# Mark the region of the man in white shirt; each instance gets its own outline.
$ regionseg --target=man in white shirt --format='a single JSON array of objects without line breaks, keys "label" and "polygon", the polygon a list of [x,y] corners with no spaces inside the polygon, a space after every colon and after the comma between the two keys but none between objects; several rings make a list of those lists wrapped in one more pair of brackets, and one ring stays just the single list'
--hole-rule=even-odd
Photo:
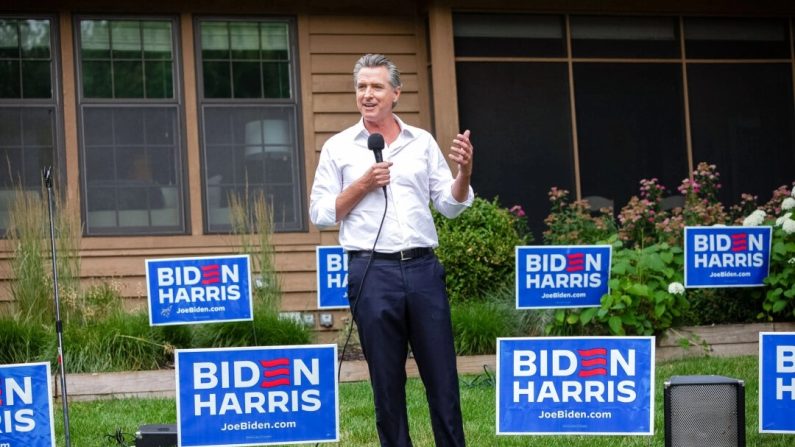
[{"label": "man in white shirt", "polygon": [[[468,130],[454,138],[448,156],[457,166],[457,175],[453,176],[436,142],[428,132],[404,123],[392,112],[401,93],[400,75],[396,66],[383,55],[368,54],[361,57],[354,67],[356,102],[362,118],[357,124],[331,137],[322,149],[311,193],[310,216],[315,226],[326,227],[340,223],[339,241],[349,256],[348,295],[364,353],[368,363],[375,402],[377,429],[382,446],[411,446],[405,400],[405,364],[410,344],[425,387],[437,446],[464,446],[464,438],[449,305],[444,282],[445,271],[433,253],[438,241],[428,202],[448,218],[455,217],[471,205],[474,195],[470,185],[473,149]],[[382,162],[375,162],[367,143],[369,135],[382,134],[385,144]]]}]

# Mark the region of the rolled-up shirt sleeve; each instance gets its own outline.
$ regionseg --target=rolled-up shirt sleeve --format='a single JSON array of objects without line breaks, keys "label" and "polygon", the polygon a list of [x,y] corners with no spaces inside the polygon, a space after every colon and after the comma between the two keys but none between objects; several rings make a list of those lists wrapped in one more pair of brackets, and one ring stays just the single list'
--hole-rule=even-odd
[{"label": "rolled-up shirt sleeve", "polygon": [[429,176],[432,202],[437,210],[443,215],[448,218],[452,218],[456,217],[472,204],[474,197],[474,193],[470,184],[467,197],[464,202],[458,202],[452,194],[452,186],[454,179],[447,163],[444,158],[443,154],[435,141],[431,140],[429,159]]},{"label": "rolled-up shirt sleeve", "polygon": [[330,155],[328,148],[324,148],[321,152],[316,171],[310,196],[310,220],[318,227],[322,229],[331,227],[337,224],[336,213],[336,202],[337,196],[342,192],[342,176],[333,159]]}]

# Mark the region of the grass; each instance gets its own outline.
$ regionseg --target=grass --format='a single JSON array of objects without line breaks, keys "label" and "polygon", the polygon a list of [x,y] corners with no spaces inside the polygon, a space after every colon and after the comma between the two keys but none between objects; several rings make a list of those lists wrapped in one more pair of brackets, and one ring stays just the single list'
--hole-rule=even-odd
[{"label": "grass", "polygon": [[[660,447],[664,445],[663,382],[674,375],[721,375],[744,380],[746,385],[746,419],[747,445],[753,447],[791,447],[795,442],[795,435],[758,434],[758,364],[756,356],[731,358],[703,358],[662,363],[658,365],[656,376],[656,409],[655,432],[654,437],[638,436],[495,436],[495,389],[484,376],[461,376],[462,404],[468,445],[477,447],[506,446],[579,447],[644,447],[651,446]],[[92,402],[77,402],[70,404],[71,434],[72,445],[83,447],[103,447],[120,445],[111,439],[118,429],[127,434],[128,445],[132,445],[132,434],[143,424],[174,424],[177,418],[174,399],[118,399]],[[374,422],[372,396],[368,382],[343,383],[340,388],[340,446],[369,446],[378,445]],[[408,386],[408,407],[413,441],[416,447],[429,447],[434,445],[423,387],[419,379],[410,379]],[[59,445],[63,445],[61,406],[56,404],[56,435]]]}]

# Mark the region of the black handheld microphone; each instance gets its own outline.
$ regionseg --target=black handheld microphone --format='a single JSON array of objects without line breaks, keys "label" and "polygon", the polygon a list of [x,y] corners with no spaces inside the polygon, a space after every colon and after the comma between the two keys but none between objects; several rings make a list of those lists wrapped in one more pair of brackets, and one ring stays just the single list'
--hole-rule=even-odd
[{"label": "black handheld microphone", "polygon": [[[382,151],[385,146],[383,135],[379,133],[372,133],[368,138],[368,149],[373,151],[376,162],[378,163],[383,162]],[[385,198],[387,193],[385,185],[382,188],[384,192]]]},{"label": "black handheld microphone", "polygon": [[382,155],[382,151],[385,146],[383,135],[377,133],[369,135],[367,144],[369,150],[373,151],[375,157],[375,161],[379,163],[383,161]]}]

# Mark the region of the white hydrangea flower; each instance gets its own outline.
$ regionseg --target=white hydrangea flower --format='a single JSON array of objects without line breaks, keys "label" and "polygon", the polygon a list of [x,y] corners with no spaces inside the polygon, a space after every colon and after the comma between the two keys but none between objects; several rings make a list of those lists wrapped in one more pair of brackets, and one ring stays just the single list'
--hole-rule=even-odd
[{"label": "white hydrangea flower", "polygon": [[788,259],[788,263],[791,264],[795,265],[795,257]]},{"label": "white hydrangea flower", "polygon": [[757,226],[761,225],[764,221],[766,214],[763,210],[755,210],[747,217],[743,221],[743,226]]},{"label": "white hydrangea flower", "polygon": [[782,216],[777,219],[775,225],[778,226],[782,226],[783,222],[790,218],[792,216],[792,212],[789,212]]},{"label": "white hydrangea flower", "polygon": [[783,210],[789,210],[795,208],[795,198],[789,197],[784,199],[781,206]]},{"label": "white hydrangea flower", "polygon": [[668,285],[668,292],[675,295],[681,295],[685,293],[685,289],[684,285],[678,282],[673,282]]},{"label": "white hydrangea flower", "polygon": [[782,227],[785,233],[790,234],[791,234],[795,233],[795,220],[789,219],[788,219],[783,222]]}]

